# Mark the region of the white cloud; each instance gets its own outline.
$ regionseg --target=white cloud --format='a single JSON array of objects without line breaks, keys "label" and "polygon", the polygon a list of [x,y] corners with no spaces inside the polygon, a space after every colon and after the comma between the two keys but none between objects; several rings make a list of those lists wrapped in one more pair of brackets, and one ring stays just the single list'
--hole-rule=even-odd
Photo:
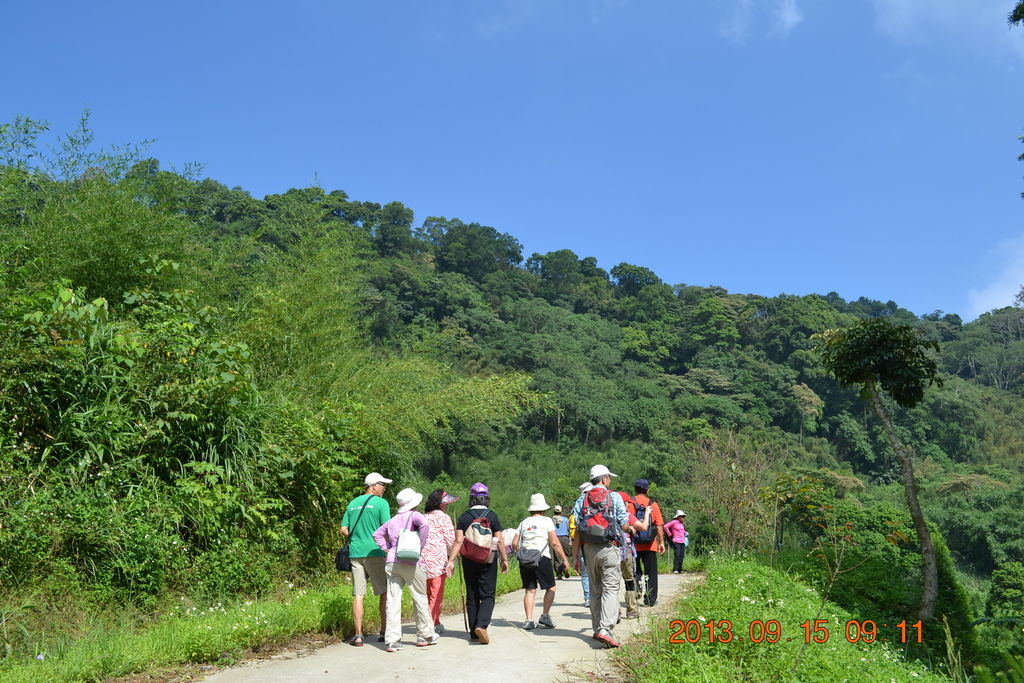
[{"label": "white cloud", "polygon": [[895,41],[905,43],[936,43],[953,45],[1000,56],[1010,54],[1024,60],[1024,28],[1007,26],[1007,16],[1013,4],[1006,0],[872,0],[875,12],[877,30],[883,35]]},{"label": "white cloud", "polygon": [[721,36],[736,42],[744,42],[751,29],[753,21],[753,0],[739,0],[734,6],[730,15],[721,26],[719,32]]},{"label": "white cloud", "polygon": [[977,289],[971,289],[967,295],[969,307],[968,316],[972,319],[988,311],[1011,305],[1024,282],[1024,236],[1005,241],[990,254],[990,258],[997,263],[995,277],[988,283]]},{"label": "white cloud", "polygon": [[722,37],[738,43],[744,42],[763,18],[772,33],[785,36],[804,20],[803,13],[796,0],[746,0],[737,0],[732,6],[729,14],[719,27],[719,33]]},{"label": "white cloud", "polygon": [[777,0],[774,10],[774,22],[775,30],[782,34],[787,34],[794,28],[803,21],[804,17],[802,12],[797,4],[796,0]]}]

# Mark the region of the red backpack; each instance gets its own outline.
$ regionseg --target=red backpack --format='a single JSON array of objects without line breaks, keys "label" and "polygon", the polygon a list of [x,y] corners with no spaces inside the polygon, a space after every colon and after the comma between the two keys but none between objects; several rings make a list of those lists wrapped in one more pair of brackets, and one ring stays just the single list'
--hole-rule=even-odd
[{"label": "red backpack", "polygon": [[460,555],[469,560],[482,564],[489,563],[491,556],[493,533],[490,527],[491,521],[487,516],[477,516],[466,529],[460,551]]},{"label": "red backpack", "polygon": [[578,527],[582,541],[592,543],[619,543],[621,530],[619,525],[613,514],[613,508],[609,490],[603,487],[595,487],[586,494],[581,511]]}]

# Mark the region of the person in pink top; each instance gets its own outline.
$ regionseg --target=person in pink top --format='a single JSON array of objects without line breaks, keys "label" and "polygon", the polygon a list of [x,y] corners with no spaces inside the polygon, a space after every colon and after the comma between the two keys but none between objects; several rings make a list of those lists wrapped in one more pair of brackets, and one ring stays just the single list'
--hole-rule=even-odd
[{"label": "person in pink top", "polygon": [[673,573],[682,573],[682,569],[687,541],[687,533],[684,524],[684,519],[687,513],[677,509],[676,513],[673,519],[664,525],[664,533],[673,547],[674,554]]},{"label": "person in pink top", "polygon": [[426,589],[428,603],[436,634],[444,633],[444,628],[440,621],[446,579],[450,574],[447,569],[448,556],[455,540],[454,525],[447,513],[448,505],[460,499],[449,494],[442,489],[437,489],[428,496],[425,506],[426,518],[429,523],[429,531],[426,544],[423,549],[421,563],[426,573]]},{"label": "person in pink top", "polygon": [[[399,507],[396,515],[373,532],[373,538],[380,549],[386,553],[387,597],[387,612],[385,638],[387,652],[401,651],[401,605],[402,591],[405,586],[409,587],[416,615],[417,636],[416,647],[435,645],[440,637],[434,632],[426,596],[426,575],[422,562],[422,549],[426,544],[429,533],[429,523],[424,515],[415,509],[423,499],[422,495],[407,487],[397,494],[396,501]],[[413,542],[414,549],[402,548],[403,553],[414,553],[416,559],[399,556],[399,544],[403,532],[415,533],[418,537],[418,543]]]}]

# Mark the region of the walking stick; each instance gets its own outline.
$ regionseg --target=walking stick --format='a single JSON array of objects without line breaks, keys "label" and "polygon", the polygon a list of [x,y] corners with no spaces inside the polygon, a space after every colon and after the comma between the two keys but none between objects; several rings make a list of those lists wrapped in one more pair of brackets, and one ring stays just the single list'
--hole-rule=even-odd
[{"label": "walking stick", "polygon": [[465,592],[465,578],[462,569],[462,562],[458,561],[458,569],[460,577],[459,588],[460,586],[460,599],[466,632],[469,633],[468,614],[467,615]]}]

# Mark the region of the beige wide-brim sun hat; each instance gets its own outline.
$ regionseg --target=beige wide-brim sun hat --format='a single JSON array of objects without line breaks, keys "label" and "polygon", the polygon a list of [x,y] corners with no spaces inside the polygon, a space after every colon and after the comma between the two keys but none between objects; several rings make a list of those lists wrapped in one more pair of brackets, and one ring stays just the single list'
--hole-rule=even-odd
[{"label": "beige wide-brim sun hat", "polygon": [[544,495],[541,493],[531,494],[530,505],[528,509],[530,512],[545,511],[551,507],[546,502]]},{"label": "beige wide-brim sun hat", "polygon": [[423,499],[423,495],[410,488],[404,488],[396,496],[396,502],[399,506],[397,512],[405,512],[413,509],[417,507]]}]

